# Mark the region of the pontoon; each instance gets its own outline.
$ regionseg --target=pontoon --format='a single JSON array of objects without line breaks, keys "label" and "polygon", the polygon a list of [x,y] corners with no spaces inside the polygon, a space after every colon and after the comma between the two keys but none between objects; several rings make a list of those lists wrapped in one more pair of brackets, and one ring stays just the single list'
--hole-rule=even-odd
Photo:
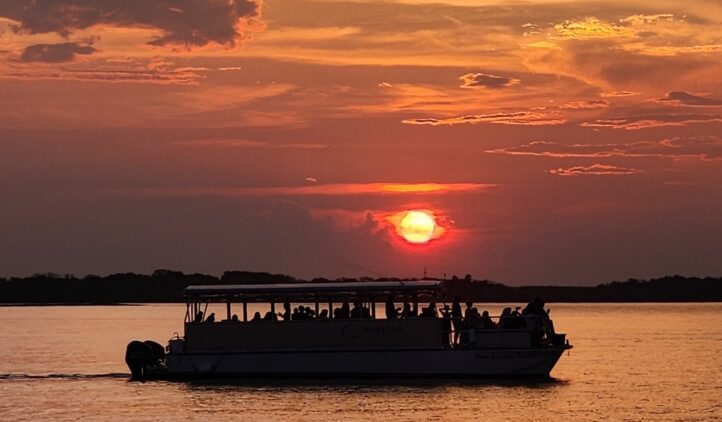
[{"label": "pontoon", "polygon": [[[186,303],[184,334],[171,338],[165,348],[153,342],[131,341],[126,351],[126,361],[135,379],[259,378],[318,378],[322,377],[419,378],[547,377],[564,351],[571,348],[564,335],[555,333],[546,313],[506,317],[515,323],[492,328],[482,327],[471,322],[451,324],[449,311],[436,318],[436,306],[424,316],[419,315],[419,307],[436,301],[443,289],[443,282],[435,280],[395,281],[188,286],[183,293]],[[268,311],[265,320],[249,319],[249,304],[265,303]],[[376,308],[377,303],[392,307],[406,303],[406,312],[386,318]],[[208,322],[208,303],[225,303],[225,319],[218,317]],[[305,319],[289,317],[291,304],[306,306],[311,309]],[[348,312],[350,303],[355,304],[355,310]],[[353,312],[359,307],[365,312]]]}]

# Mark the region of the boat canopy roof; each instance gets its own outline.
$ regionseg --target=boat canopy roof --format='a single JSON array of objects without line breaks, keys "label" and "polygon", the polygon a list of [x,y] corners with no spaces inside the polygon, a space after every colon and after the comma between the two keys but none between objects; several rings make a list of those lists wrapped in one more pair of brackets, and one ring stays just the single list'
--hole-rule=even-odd
[{"label": "boat canopy roof", "polygon": [[279,284],[208,285],[187,286],[182,295],[189,301],[225,301],[231,299],[238,299],[250,301],[266,301],[278,298],[291,301],[337,299],[364,298],[393,294],[419,294],[435,296],[442,287],[442,280],[412,280],[410,281],[375,281],[353,282],[306,282]]}]

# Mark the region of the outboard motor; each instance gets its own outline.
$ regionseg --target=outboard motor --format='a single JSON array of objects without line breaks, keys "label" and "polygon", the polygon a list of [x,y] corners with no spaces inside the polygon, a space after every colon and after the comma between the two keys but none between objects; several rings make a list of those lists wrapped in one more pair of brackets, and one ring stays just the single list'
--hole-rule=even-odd
[{"label": "outboard motor", "polygon": [[130,342],[126,348],[125,360],[131,372],[131,379],[136,380],[141,380],[146,378],[148,368],[157,366],[163,362],[165,358],[165,350],[161,344],[148,340],[144,342],[135,340]]}]

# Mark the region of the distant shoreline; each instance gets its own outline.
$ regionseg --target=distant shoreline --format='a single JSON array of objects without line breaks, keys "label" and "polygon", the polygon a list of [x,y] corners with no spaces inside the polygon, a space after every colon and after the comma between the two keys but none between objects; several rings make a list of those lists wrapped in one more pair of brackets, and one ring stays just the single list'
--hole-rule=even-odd
[{"label": "distant shoreline", "polygon": [[[124,307],[142,306],[165,305],[184,305],[185,302],[149,302],[127,303],[4,303],[0,302],[0,308],[29,307],[91,307],[101,306]],[[547,305],[562,304],[585,304],[602,305],[625,304],[631,305],[658,304],[668,304],[672,305],[677,304],[717,304],[722,303],[722,299],[718,301],[638,301],[634,302],[630,301],[605,302],[593,301],[561,302],[563,301],[550,301],[546,302]],[[486,304],[499,304],[522,303],[518,301],[485,301],[482,300],[473,302],[477,304],[481,303]]]},{"label": "distant shoreline", "polygon": [[[227,271],[220,277],[202,274],[185,274],[181,272],[168,270],[157,270],[150,275],[130,273],[112,274],[104,277],[91,275],[79,278],[72,275],[40,274],[23,278],[0,279],[0,306],[127,306],[154,303],[183,303],[182,291],[189,285],[238,284],[320,283],[327,282],[409,281],[414,279],[384,278],[358,278],[299,280],[287,275],[240,271]],[[650,280],[637,280],[615,281],[595,286],[525,286],[513,287],[487,280],[475,280],[469,274],[462,278],[454,276],[444,281],[444,293],[438,300],[450,301],[457,296],[463,300],[488,303],[525,303],[537,296],[550,303],[689,303],[722,302],[722,278],[709,277],[703,278],[674,275]]]}]

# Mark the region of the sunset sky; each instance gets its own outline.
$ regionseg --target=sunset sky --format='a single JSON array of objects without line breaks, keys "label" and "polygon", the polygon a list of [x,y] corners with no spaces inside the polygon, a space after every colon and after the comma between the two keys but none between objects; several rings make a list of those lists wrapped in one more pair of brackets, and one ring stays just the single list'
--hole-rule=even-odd
[{"label": "sunset sky", "polygon": [[[718,0],[579,1],[405,0],[372,1],[320,0],[0,0],[0,276],[22,276],[41,272],[76,273],[150,272],[158,268],[217,274],[232,269],[285,273],[300,277],[421,276],[425,266],[430,276],[467,274],[512,284],[590,284],[633,277],[722,275],[722,3]],[[428,243],[408,243],[398,231],[406,210],[422,210],[436,218],[437,228]]]}]

